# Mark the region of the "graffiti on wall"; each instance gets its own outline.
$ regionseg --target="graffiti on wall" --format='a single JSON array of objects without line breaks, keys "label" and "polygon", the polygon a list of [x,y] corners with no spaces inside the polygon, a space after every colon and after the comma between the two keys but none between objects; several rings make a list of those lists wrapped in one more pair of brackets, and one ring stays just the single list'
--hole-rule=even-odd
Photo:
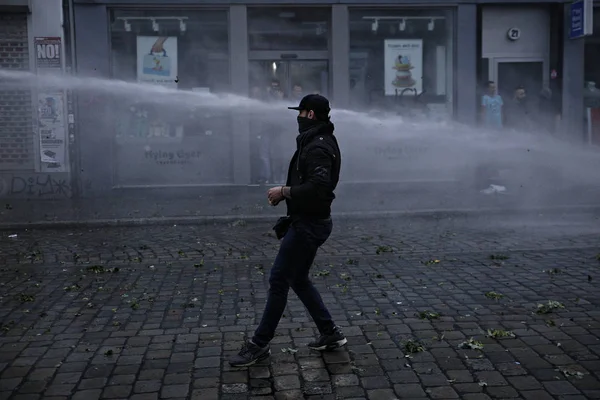
[{"label": "graffiti on wall", "polygon": [[0,177],[0,196],[5,197],[45,198],[71,198],[72,190],[68,175],[66,174],[58,176],[55,174],[30,174],[28,175],[14,175],[11,177]]}]

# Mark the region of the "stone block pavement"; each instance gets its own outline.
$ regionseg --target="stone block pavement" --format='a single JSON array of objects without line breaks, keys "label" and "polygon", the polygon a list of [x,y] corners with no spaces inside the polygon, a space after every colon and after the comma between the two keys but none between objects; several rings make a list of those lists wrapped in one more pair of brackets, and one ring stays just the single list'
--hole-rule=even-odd
[{"label": "stone block pavement", "polygon": [[404,399],[600,399],[600,260],[598,214],[579,214],[475,217],[411,216],[383,220],[371,219],[337,221],[331,238],[319,254],[312,271],[313,278],[350,343],[346,348],[321,355],[304,347],[318,332],[293,292],[273,345],[270,360],[248,369],[231,369],[225,359],[239,349],[244,334],[251,334],[264,308],[269,267],[278,247],[268,224],[239,221],[228,225],[144,226],[70,230],[0,231],[0,399],[23,400],[163,399],[228,400],[358,399],[381,400]]}]

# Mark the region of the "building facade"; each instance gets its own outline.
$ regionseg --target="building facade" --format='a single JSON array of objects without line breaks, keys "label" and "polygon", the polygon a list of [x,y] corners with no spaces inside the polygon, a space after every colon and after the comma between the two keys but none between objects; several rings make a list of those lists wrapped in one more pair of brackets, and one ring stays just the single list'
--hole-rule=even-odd
[{"label": "building facade", "polygon": [[[32,87],[18,87],[12,89],[0,90],[0,196],[20,198],[64,198],[72,196],[72,179],[68,139],[67,106],[67,93],[61,90],[37,90]],[[41,75],[47,72],[65,72],[63,13],[61,0],[2,0],[0,4],[0,69],[20,73],[36,73]]]},{"label": "building facade", "polygon": [[[590,53],[585,39],[569,39],[568,28],[571,22],[571,1],[430,0],[426,2],[380,0],[372,2],[352,0],[257,1],[139,0],[69,0],[63,19],[72,15],[73,35],[67,34],[65,47],[73,52],[63,62],[80,76],[159,82],[181,90],[229,92],[252,97],[263,89],[277,89],[292,101],[296,92],[318,92],[329,96],[335,108],[361,111],[386,110],[397,112],[399,105],[418,94],[418,103],[426,108],[428,120],[453,120],[470,125],[478,123],[482,91],[487,81],[496,81],[500,93],[510,97],[514,88],[523,84],[531,94],[550,88],[562,126],[575,136],[586,129],[583,80],[584,54]],[[134,102],[93,93],[77,93],[74,115],[74,133],[68,153],[77,154],[68,159],[80,194],[92,195],[117,189],[170,186],[247,185],[255,182],[261,152],[252,123],[245,117],[227,111],[177,110],[161,107],[159,102]],[[397,149],[387,143],[345,156],[380,160],[390,154],[388,161],[364,174],[354,170],[351,175],[357,181],[409,179],[410,149]],[[14,11],[0,12],[0,18],[30,20],[35,13],[15,15]],[[154,76],[146,63],[157,62],[156,52],[165,68]],[[33,158],[26,168],[35,168]]]}]

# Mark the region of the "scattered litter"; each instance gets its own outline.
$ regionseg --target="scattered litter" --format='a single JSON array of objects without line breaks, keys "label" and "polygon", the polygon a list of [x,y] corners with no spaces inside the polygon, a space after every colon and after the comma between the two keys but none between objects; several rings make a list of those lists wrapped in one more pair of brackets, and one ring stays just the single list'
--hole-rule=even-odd
[{"label": "scattered litter", "polygon": [[438,319],[440,318],[440,314],[439,313],[426,310],[421,312],[418,315],[420,319],[426,319],[430,320],[434,319]]},{"label": "scattered litter", "polygon": [[287,353],[294,354],[298,352],[298,350],[297,349],[287,348],[283,348],[280,350],[284,353]]},{"label": "scattered litter", "polygon": [[492,291],[485,293],[485,297],[489,299],[498,300],[502,299],[504,296],[505,295]]},{"label": "scattered litter", "polygon": [[7,237],[11,238],[17,238],[18,235],[16,234],[12,234]]},{"label": "scattered litter", "polygon": [[462,349],[483,350],[483,343],[477,341],[472,338],[470,338],[470,339],[461,343],[460,343],[458,347]]},{"label": "scattered litter", "polygon": [[565,367],[559,367],[559,368],[555,370],[558,371],[562,373],[567,377],[573,377],[577,379],[582,379],[586,374],[582,372],[572,369]]},{"label": "scattered litter", "polygon": [[485,336],[490,337],[495,339],[504,338],[514,338],[515,334],[511,331],[507,331],[498,329],[488,329],[487,331],[487,335]]},{"label": "scattered litter", "polygon": [[547,314],[557,309],[564,309],[565,307],[561,302],[549,300],[547,304],[538,304],[537,306],[536,313],[539,314]]},{"label": "scattered litter", "polygon": [[479,381],[478,383],[480,387],[485,387],[489,385],[487,383],[483,381]]},{"label": "scattered litter", "polygon": [[489,187],[481,191],[481,193],[486,194],[493,194],[502,193],[506,192],[506,187],[498,185],[491,184]]},{"label": "scattered litter", "polygon": [[408,353],[417,353],[425,351],[425,350],[424,346],[420,343],[416,341],[412,340],[410,340],[405,343],[405,351]]}]

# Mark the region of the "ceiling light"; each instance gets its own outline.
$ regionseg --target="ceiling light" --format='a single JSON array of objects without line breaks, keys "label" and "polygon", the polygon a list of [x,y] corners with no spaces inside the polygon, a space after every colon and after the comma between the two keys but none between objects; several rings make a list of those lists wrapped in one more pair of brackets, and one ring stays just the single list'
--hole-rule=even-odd
[{"label": "ceiling light", "polygon": [[156,21],[156,20],[153,19],[152,22],[152,27],[153,31],[158,32],[159,30],[159,25]]},{"label": "ceiling light", "polygon": [[399,24],[399,30],[401,31],[405,31],[406,27],[406,19],[402,19]]},{"label": "ceiling light", "polygon": [[433,31],[435,26],[434,24],[435,24],[434,20],[432,19],[431,18],[428,24],[428,29],[429,31]]},{"label": "ceiling light", "polygon": [[379,20],[375,19],[372,24],[371,28],[373,32],[377,32],[378,28],[378,21]]}]

